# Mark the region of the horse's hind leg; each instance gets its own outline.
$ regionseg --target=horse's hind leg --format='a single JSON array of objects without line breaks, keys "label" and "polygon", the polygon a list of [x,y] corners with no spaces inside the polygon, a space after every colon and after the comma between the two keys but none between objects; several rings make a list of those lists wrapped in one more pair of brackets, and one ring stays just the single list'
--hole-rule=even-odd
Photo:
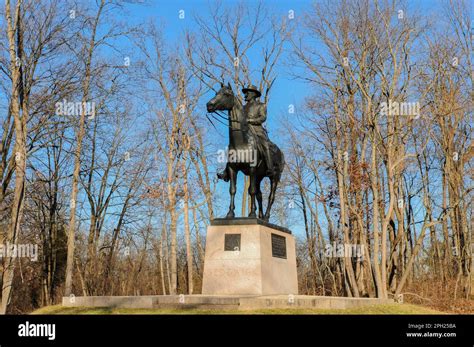
[{"label": "horse's hind leg", "polygon": [[265,213],[264,220],[268,221],[270,217],[270,214],[272,206],[274,202],[275,197],[275,193],[280,179],[280,175],[276,175],[270,178],[271,183],[271,187],[269,196],[268,200],[267,209]]},{"label": "horse's hind leg", "polygon": [[257,190],[257,183],[255,171],[255,168],[251,168],[249,176],[250,180],[249,188],[248,192],[250,196],[250,211],[248,216],[251,218],[255,218],[257,217],[256,212],[256,205],[255,201]]},{"label": "horse's hind leg", "polygon": [[262,198],[261,185],[261,181],[260,179],[257,183],[256,187],[257,189],[256,193],[256,197],[258,205],[258,218],[263,219],[264,214],[263,213],[263,205]]}]

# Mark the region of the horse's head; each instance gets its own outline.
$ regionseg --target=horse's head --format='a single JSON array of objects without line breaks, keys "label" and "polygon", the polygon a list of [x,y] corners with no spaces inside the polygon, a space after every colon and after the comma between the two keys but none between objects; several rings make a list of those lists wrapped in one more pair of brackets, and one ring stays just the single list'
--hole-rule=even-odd
[{"label": "horse's head", "polygon": [[231,110],[234,105],[234,94],[230,83],[226,86],[221,83],[221,89],[216,93],[215,97],[210,100],[207,104],[207,111],[210,112],[220,111]]}]

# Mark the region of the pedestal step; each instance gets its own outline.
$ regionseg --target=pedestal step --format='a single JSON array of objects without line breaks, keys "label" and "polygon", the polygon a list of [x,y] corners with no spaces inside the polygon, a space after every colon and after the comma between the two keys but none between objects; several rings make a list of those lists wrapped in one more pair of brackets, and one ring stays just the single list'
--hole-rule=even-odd
[{"label": "pedestal step", "polygon": [[389,304],[395,302],[391,299],[361,298],[331,297],[319,296],[293,295],[261,296],[220,296],[198,295],[164,295],[162,296],[134,296],[68,297],[63,297],[63,306],[70,307],[97,307],[118,308],[141,309],[193,309],[214,310],[218,311],[225,310],[247,310],[270,309],[345,309],[382,304]]}]

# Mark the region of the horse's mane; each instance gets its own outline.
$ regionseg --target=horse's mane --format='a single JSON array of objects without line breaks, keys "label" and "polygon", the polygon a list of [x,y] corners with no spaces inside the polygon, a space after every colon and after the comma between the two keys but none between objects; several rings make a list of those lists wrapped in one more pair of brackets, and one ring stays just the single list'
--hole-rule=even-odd
[{"label": "horse's mane", "polygon": [[234,93],[233,92],[234,101],[235,99],[239,107],[243,109],[243,105],[242,102],[238,96]]}]

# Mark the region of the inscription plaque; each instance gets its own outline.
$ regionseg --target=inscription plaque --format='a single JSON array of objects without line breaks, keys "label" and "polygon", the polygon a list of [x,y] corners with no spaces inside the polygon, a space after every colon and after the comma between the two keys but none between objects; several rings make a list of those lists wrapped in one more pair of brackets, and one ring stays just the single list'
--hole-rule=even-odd
[{"label": "inscription plaque", "polygon": [[225,234],[225,245],[224,250],[227,251],[240,251],[241,239],[241,234]]},{"label": "inscription plaque", "polygon": [[286,259],[287,258],[286,247],[286,238],[282,236],[275,234],[271,233],[272,249],[272,256],[275,257]]}]

